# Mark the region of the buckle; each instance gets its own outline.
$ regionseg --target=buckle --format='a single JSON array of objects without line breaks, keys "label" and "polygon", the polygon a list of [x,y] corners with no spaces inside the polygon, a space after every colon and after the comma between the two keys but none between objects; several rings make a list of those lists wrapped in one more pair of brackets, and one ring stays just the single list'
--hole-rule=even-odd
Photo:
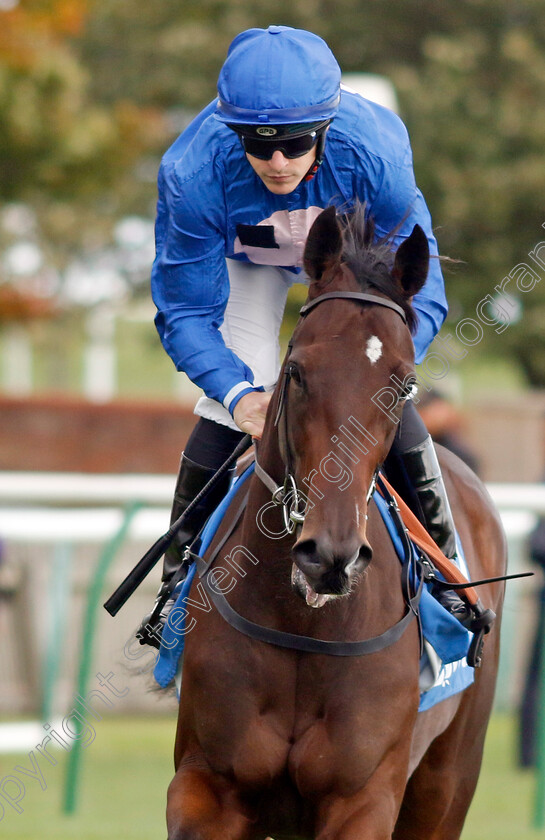
[{"label": "buckle", "polygon": [[468,665],[474,668],[481,668],[484,639],[485,635],[488,634],[495,621],[496,615],[492,609],[484,609],[479,603],[471,608],[474,616],[469,626],[469,630],[474,634],[468,651],[467,658]]}]

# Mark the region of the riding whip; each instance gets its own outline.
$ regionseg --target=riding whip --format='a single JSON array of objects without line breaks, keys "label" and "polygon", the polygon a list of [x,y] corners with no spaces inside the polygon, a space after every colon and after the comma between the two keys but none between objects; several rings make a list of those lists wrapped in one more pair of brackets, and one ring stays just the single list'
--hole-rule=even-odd
[{"label": "riding whip", "polygon": [[154,543],[104,604],[104,607],[111,616],[115,616],[122,607],[150,572],[169,547],[188,516],[202,499],[208,494],[236,460],[249,448],[252,442],[252,436],[247,434],[242,439],[233,452],[191,502],[179,518],[171,524],[169,530]]}]

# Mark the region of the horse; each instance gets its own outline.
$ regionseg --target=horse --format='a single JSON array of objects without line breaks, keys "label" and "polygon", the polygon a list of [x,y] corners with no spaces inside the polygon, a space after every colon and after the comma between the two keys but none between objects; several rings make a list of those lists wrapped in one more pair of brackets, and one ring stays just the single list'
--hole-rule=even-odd
[{"label": "horse", "polygon": [[[414,396],[414,348],[411,334],[416,318],[411,299],[425,283],[430,258],[427,240],[419,226],[395,250],[389,242],[374,243],[373,226],[361,207],[347,219],[328,207],[315,221],[305,246],[304,266],[310,282],[306,308],[296,327],[269,408],[253,475],[248,479],[244,501],[236,494],[215,542],[203,559],[208,573],[207,591],[196,575],[187,602],[187,627],[175,751],[175,774],[167,794],[168,840],[441,840],[458,839],[477,783],[497,672],[503,583],[494,581],[481,588],[481,598],[498,616],[485,641],[482,662],[471,686],[427,710],[419,712],[419,630],[400,583],[400,562],[372,498],[375,474],[388,453],[405,400]],[[506,565],[506,545],[499,518],[482,483],[455,455],[437,447],[460,540],[472,579],[502,575]],[[224,619],[205,594],[220,591],[225,609],[263,634],[254,638]],[[376,639],[389,641],[354,655],[330,655],[327,645],[363,645]],[[397,398],[387,412],[377,395],[395,386]],[[308,650],[275,643],[275,639],[307,639]],[[393,638],[387,634],[403,624]]]}]

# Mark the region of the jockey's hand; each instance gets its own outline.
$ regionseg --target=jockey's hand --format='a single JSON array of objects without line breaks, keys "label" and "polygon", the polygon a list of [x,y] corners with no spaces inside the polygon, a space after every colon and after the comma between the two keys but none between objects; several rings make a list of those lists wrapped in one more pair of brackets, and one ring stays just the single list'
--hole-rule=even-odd
[{"label": "jockey's hand", "polygon": [[233,416],[235,422],[242,431],[251,435],[252,437],[260,439],[262,435],[263,431],[266,413],[272,394],[266,392],[255,391],[247,393],[239,400],[234,409]]}]

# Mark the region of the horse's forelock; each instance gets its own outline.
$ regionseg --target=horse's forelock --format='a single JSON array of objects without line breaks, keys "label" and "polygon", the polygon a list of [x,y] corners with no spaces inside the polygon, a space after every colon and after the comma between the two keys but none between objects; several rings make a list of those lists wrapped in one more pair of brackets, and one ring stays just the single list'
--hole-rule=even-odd
[{"label": "horse's forelock", "polygon": [[415,331],[417,323],[416,313],[409,301],[391,275],[394,262],[393,238],[395,231],[375,242],[376,226],[371,216],[366,218],[364,205],[357,205],[352,213],[342,217],[343,231],[343,260],[351,270],[364,291],[371,287],[386,295],[404,309],[411,332]]}]

